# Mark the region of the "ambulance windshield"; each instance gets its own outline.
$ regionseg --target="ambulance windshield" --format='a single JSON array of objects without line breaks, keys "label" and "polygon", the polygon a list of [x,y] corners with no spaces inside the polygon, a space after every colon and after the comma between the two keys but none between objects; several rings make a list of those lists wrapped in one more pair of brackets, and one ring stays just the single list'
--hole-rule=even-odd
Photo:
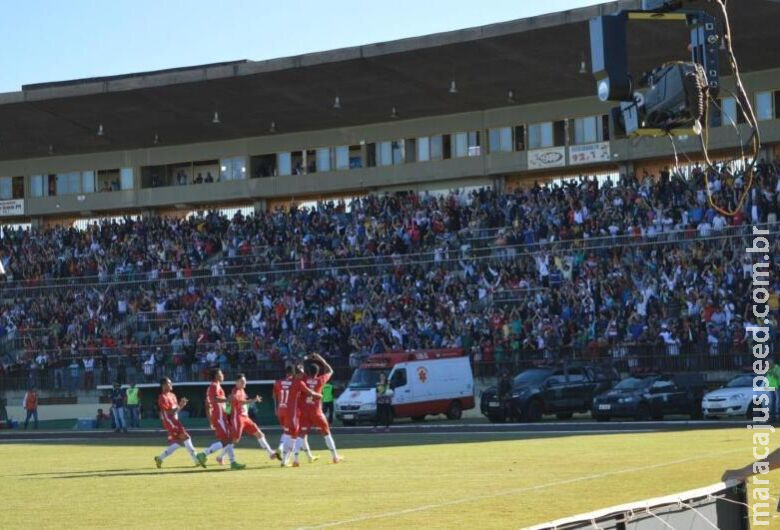
[{"label": "ambulance windshield", "polygon": [[381,373],[388,374],[388,370],[378,369],[359,368],[355,370],[348,386],[351,389],[358,389],[362,388],[364,389],[373,388],[377,385]]}]

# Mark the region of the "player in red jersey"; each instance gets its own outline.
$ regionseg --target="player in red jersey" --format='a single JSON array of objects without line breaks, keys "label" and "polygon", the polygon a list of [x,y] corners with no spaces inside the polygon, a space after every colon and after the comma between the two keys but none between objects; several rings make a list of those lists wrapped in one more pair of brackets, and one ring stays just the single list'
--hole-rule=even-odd
[{"label": "player in red jersey", "polygon": [[[284,465],[295,446],[295,442],[298,436],[300,422],[299,395],[304,394],[314,397],[322,396],[308,388],[303,382],[303,366],[299,364],[295,366],[289,366],[286,370],[286,377],[275,382],[274,391],[275,410],[279,423],[283,428],[283,432],[277,452]],[[310,461],[315,460],[310,454]]]},{"label": "player in red jersey", "polygon": [[172,454],[182,445],[186,448],[195,464],[205,468],[205,457],[199,458],[193,445],[189,434],[181,423],[178,418],[178,412],[185,407],[188,401],[186,397],[178,400],[172,390],[172,384],[170,379],[166,377],[160,381],[161,392],[158,398],[158,406],[160,413],[160,417],[163,427],[168,431],[168,441],[170,445],[158,456],[154,458],[156,464],[159,469],[162,466],[163,460]]},{"label": "player in red jersey", "polygon": [[230,398],[231,410],[230,420],[232,439],[233,443],[237,444],[240,440],[244,432],[255,437],[262,448],[265,449],[270,459],[274,459],[278,456],[271,448],[266,439],[264,434],[256,424],[249,418],[248,414],[247,405],[251,403],[259,403],[263,399],[257,394],[252,400],[248,399],[245,391],[246,381],[244,374],[239,374],[236,380],[236,384]]},{"label": "player in red jersey", "polygon": [[[326,445],[331,452],[333,463],[340,463],[344,459],[339,456],[333,439],[331,435],[327,419],[322,411],[321,402],[321,391],[326,382],[330,380],[333,370],[324,358],[317,353],[313,353],[306,358],[305,374],[304,382],[308,388],[319,394],[320,397],[302,395],[299,399],[301,407],[300,432],[305,437],[311,429],[317,429],[324,436]],[[302,443],[299,438],[298,444]]]},{"label": "player in red jersey", "polygon": [[205,460],[209,454],[222,450],[221,454],[216,457],[217,463],[222,464],[222,456],[227,454],[232,469],[244,469],[246,465],[235,462],[234,449],[230,425],[230,420],[224,411],[224,404],[228,401],[224,391],[221,386],[224,376],[219,368],[211,369],[211,383],[206,394],[206,401],[207,413],[211,427],[215,432],[216,442],[199,454],[197,458]]},{"label": "player in red jersey", "polygon": [[275,381],[273,391],[274,404],[275,414],[279,423],[283,430],[277,450],[277,455],[283,454],[285,446],[289,444],[290,436],[290,425],[288,416],[292,408],[290,398],[294,381],[295,371],[295,367],[291,365],[285,369],[285,377]]}]

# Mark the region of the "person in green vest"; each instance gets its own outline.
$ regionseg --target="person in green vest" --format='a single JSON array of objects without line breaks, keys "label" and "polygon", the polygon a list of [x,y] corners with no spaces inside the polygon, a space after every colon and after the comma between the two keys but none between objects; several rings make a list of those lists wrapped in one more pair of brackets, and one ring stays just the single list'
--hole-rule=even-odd
[{"label": "person in green vest", "polygon": [[325,384],[322,389],[322,401],[321,399],[323,413],[325,414],[330,425],[333,421],[333,413],[334,409],[333,396],[333,388],[332,384],[328,380]]},{"label": "person in green vest", "polygon": [[126,391],[126,402],[130,415],[130,428],[140,428],[140,420],[139,397],[139,390],[134,382],[132,384]]},{"label": "person in green vest", "polygon": [[768,389],[770,396],[770,417],[775,418],[780,417],[780,364],[779,366],[775,360],[770,361],[770,366],[766,376],[768,383]]}]

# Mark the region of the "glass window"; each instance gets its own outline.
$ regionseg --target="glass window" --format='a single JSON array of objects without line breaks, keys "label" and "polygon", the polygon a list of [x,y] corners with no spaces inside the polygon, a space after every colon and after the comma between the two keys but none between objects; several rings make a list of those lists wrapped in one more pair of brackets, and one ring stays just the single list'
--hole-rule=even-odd
[{"label": "glass window", "polygon": [[737,124],[737,103],[734,97],[726,97],[721,100],[721,106],[722,126],[732,126]]},{"label": "glass window", "polygon": [[454,145],[454,150],[453,157],[458,158],[467,156],[468,152],[468,135],[464,132],[452,134]]},{"label": "glass window", "polygon": [[219,181],[238,180],[243,180],[246,176],[246,162],[244,157],[233,157],[233,158],[220,159],[220,174]]},{"label": "glass window", "polygon": [[56,175],[56,195],[63,195],[80,193],[81,185],[81,174],[78,172],[69,172],[67,173],[61,173]]},{"label": "glass window", "polygon": [[443,160],[443,135],[437,135],[430,137],[430,160]]},{"label": "glass window", "polygon": [[284,176],[291,175],[292,171],[292,160],[290,152],[283,152],[277,154],[277,163],[278,173],[280,176]]},{"label": "glass window", "polygon": [[377,166],[388,166],[392,164],[392,142],[388,141],[377,143]]},{"label": "glass window", "polygon": [[544,123],[528,125],[528,133],[529,149],[535,149],[553,147],[553,126],[552,122],[546,122]]},{"label": "glass window", "polygon": [[489,132],[489,150],[491,153],[496,152],[512,152],[512,127],[502,127],[504,128],[490,129]]},{"label": "glass window", "polygon": [[467,133],[468,143],[468,156],[480,156],[481,154],[480,135],[479,131],[472,131]]},{"label": "glass window", "polygon": [[330,148],[321,148],[316,150],[316,171],[320,172],[331,171],[331,163]]},{"label": "glass window", "polygon": [[13,198],[13,181],[12,177],[0,177],[0,199],[4,200],[8,200]]},{"label": "glass window", "polygon": [[756,115],[758,120],[770,120],[774,118],[773,102],[772,91],[765,91],[756,93]]},{"label": "glass window", "polygon": [[81,193],[94,193],[96,188],[96,176],[94,171],[85,171],[81,173],[82,180],[81,185]]},{"label": "glass window", "polygon": [[419,162],[430,161],[430,138],[426,136],[427,137],[417,137],[417,161]]},{"label": "glass window", "polygon": [[130,190],[134,188],[133,179],[133,168],[120,168],[120,184],[121,190]]},{"label": "glass window", "polygon": [[345,170],[350,169],[349,146],[339,146],[335,148],[335,152],[336,170]]},{"label": "glass window", "polygon": [[33,175],[31,178],[31,195],[34,197],[44,197],[44,175]]},{"label": "glass window", "polygon": [[599,133],[601,129],[599,126],[600,122],[599,116],[590,116],[582,118],[578,118],[574,120],[574,144],[586,144],[599,142],[603,139]]},{"label": "glass window", "polygon": [[393,164],[395,165],[404,164],[404,141],[392,141],[392,156]]}]

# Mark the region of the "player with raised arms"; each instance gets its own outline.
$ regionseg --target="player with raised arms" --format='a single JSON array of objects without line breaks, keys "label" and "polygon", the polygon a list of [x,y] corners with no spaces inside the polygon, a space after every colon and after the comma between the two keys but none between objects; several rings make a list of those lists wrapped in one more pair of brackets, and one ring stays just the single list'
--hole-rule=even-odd
[{"label": "player with raised arms", "polygon": [[321,402],[321,394],[323,386],[329,381],[333,373],[333,369],[321,355],[314,353],[306,357],[304,384],[318,395],[300,395],[301,407],[300,429],[301,435],[306,436],[311,429],[317,429],[323,435],[326,445],[331,452],[332,461],[335,465],[344,459],[338,454],[335,443],[332,437],[327,419],[322,411]]},{"label": "player with raised arms", "polygon": [[[274,391],[275,410],[279,423],[283,428],[283,432],[277,452],[282,460],[282,466],[285,467],[294,448],[296,451],[296,462],[299,446],[296,445],[299,431],[301,410],[298,404],[300,394],[321,398],[321,395],[308,388],[302,380],[304,375],[303,366],[299,364],[294,366],[287,366],[285,378],[275,382]],[[309,453],[309,461],[312,462],[317,458]]]},{"label": "player with raised arms", "polygon": [[184,446],[187,450],[195,464],[205,468],[205,456],[199,456],[192,443],[191,437],[179,420],[178,414],[186,405],[188,401],[186,397],[178,399],[173,392],[172,382],[167,376],[160,381],[161,392],[158,398],[158,406],[162,424],[168,433],[168,441],[170,445],[158,456],[154,458],[156,464],[158,468],[162,467],[163,460],[175,452],[180,446]]}]

